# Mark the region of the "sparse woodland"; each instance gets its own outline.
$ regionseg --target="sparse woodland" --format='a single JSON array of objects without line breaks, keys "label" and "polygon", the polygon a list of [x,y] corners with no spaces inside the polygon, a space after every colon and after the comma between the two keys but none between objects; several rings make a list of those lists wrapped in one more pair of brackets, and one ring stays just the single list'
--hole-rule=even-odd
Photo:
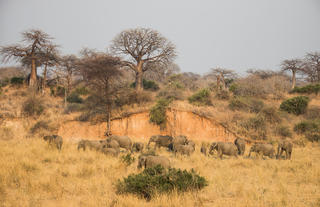
[{"label": "sparse woodland", "polygon": [[[84,47],[78,54],[61,55],[59,44],[51,36],[40,30],[30,30],[22,33],[22,40],[21,44],[0,47],[0,53],[3,62],[14,61],[21,63],[19,67],[0,67],[0,158],[0,206],[320,206],[320,200],[320,145],[320,51],[312,51],[299,59],[283,60],[280,70],[248,69],[246,75],[237,74],[236,69],[218,68],[213,66],[206,74],[183,72],[174,61],[178,53],[175,45],[155,30],[142,28],[121,31],[114,39],[107,53]],[[131,174],[136,174],[143,171],[137,169],[139,153],[127,154],[121,151],[119,157],[106,156],[98,150],[77,151],[77,144],[83,137],[76,139],[66,138],[61,134],[64,143],[60,151],[47,144],[42,138],[47,135],[58,134],[60,128],[67,122],[74,121],[89,125],[105,123],[104,134],[109,137],[113,135],[112,120],[148,111],[150,122],[162,129],[168,125],[166,111],[171,108],[191,112],[199,116],[218,122],[236,136],[246,140],[246,149],[244,155],[237,158],[226,156],[221,160],[216,153],[206,156],[200,152],[200,147],[215,141],[203,139],[199,137],[187,137],[195,143],[195,150],[190,156],[176,155],[163,148],[156,150],[156,154],[168,157],[173,167],[178,169],[194,171],[204,178],[201,188],[180,193],[177,186],[183,186],[178,183],[170,193],[160,193],[172,188],[163,187],[151,198],[145,199],[136,194],[123,194],[118,192],[119,181]],[[281,140],[289,140],[294,145],[291,160],[279,160],[260,156],[247,157],[251,146],[255,143],[271,143],[275,150]],[[132,141],[147,144],[147,140],[133,137]]]}]

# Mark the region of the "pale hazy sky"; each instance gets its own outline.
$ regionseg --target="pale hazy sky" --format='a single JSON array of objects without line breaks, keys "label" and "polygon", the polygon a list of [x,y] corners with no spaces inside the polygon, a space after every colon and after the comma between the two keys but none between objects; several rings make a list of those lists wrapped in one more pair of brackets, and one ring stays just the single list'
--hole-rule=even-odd
[{"label": "pale hazy sky", "polygon": [[77,54],[82,47],[94,48],[105,51],[115,36],[123,30],[138,27],[147,27],[157,30],[176,45],[178,54],[176,62],[183,71],[202,73],[208,72],[210,68],[221,67],[233,69],[241,73],[251,68],[278,70],[281,60],[305,56],[305,52],[320,51],[320,0],[197,0],[192,1],[182,0],[87,0],[0,0],[0,46],[15,43],[21,40],[20,32],[33,28],[42,30],[55,38],[55,43],[62,46],[61,51],[65,54]]}]

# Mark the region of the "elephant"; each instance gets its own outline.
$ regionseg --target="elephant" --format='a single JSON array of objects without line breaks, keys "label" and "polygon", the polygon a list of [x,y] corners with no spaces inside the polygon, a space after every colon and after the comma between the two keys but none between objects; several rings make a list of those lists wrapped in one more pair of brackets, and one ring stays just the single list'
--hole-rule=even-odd
[{"label": "elephant", "polygon": [[61,151],[62,146],[63,142],[63,140],[61,136],[55,135],[47,135],[49,136],[44,136],[43,139],[49,143],[51,145],[55,145],[58,150]]},{"label": "elephant", "polygon": [[226,142],[213,142],[210,147],[209,152],[211,155],[215,149],[216,151],[217,149],[218,155],[219,156],[221,160],[223,155],[235,156],[237,159],[238,150],[236,146],[234,143]]},{"label": "elephant", "polygon": [[107,148],[109,147],[106,148],[102,148],[101,151],[103,153],[106,155],[110,155],[114,157],[117,157],[120,151],[119,152],[119,147],[118,149],[112,148]]},{"label": "elephant", "polygon": [[133,152],[142,152],[143,148],[144,148],[144,144],[141,142],[135,142],[134,144],[133,142],[132,151]]},{"label": "elephant", "polygon": [[87,147],[88,148],[92,150],[96,150],[98,151],[102,149],[107,144],[105,144],[104,140],[83,140],[79,141],[78,145],[78,149],[79,151],[82,147],[83,151],[85,151]]},{"label": "elephant", "polygon": [[193,147],[194,150],[195,148],[195,143],[191,140],[187,140],[186,145]]},{"label": "elephant", "polygon": [[187,138],[187,137],[183,135],[180,135],[173,138],[173,145],[182,145],[186,144],[188,139]]},{"label": "elephant", "polygon": [[169,168],[170,166],[170,162],[168,158],[163,156],[145,155],[140,155],[138,159],[138,169],[143,168],[141,167],[148,168],[153,167],[159,165],[160,165],[164,168]]},{"label": "elephant", "polygon": [[250,149],[249,155],[248,156],[250,157],[252,152],[258,153],[261,156],[268,156],[269,158],[273,158],[275,154],[275,149],[274,151],[273,145],[269,144],[261,143],[257,143],[253,145],[252,145]]},{"label": "elephant", "polygon": [[245,140],[241,138],[237,138],[236,140],[235,138],[234,144],[237,146],[238,150],[238,155],[242,155],[240,156],[244,155],[246,142],[245,141]]},{"label": "elephant", "polygon": [[163,147],[169,148],[170,146],[168,145],[172,144],[173,140],[173,137],[169,136],[156,135],[152,136],[151,136],[147,145],[148,149],[150,145],[150,143],[154,142],[155,144],[154,148],[155,150],[158,146],[158,148]]},{"label": "elephant", "polygon": [[283,140],[278,143],[278,148],[276,158],[279,159],[280,159],[283,152],[284,150],[286,153],[285,159],[291,159],[292,150],[293,146],[292,142],[288,140]]},{"label": "elephant", "polygon": [[201,145],[200,152],[206,156],[207,156],[207,150],[209,146],[209,143],[202,142]]},{"label": "elephant", "polygon": [[108,139],[110,140],[106,140],[105,148],[106,146],[106,148],[110,148],[119,149],[120,147],[119,143],[115,140],[114,139],[112,140]]},{"label": "elephant", "polygon": [[131,151],[132,147],[132,143],[131,139],[127,136],[122,136],[112,135],[106,139],[108,140],[106,141],[111,142],[109,141],[114,140],[118,142],[120,147],[123,148],[124,148],[128,151]]},{"label": "elephant", "polygon": [[175,154],[178,153],[180,154],[189,156],[194,152],[195,148],[191,145],[178,145],[174,146],[174,152]]}]

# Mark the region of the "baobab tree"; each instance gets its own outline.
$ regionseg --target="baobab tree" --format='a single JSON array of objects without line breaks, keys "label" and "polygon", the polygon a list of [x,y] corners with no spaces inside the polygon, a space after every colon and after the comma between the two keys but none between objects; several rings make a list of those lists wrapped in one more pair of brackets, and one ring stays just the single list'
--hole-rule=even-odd
[{"label": "baobab tree", "polygon": [[41,62],[41,54],[44,54],[47,49],[48,45],[53,45],[51,41],[53,39],[47,34],[40,30],[36,30],[32,29],[22,33],[23,38],[21,44],[12,45],[8,46],[4,46],[0,48],[0,53],[3,57],[2,62],[6,62],[12,59],[18,61],[26,60],[30,60],[31,64],[30,78],[29,83],[29,87],[35,88],[37,85],[37,62]]},{"label": "baobab tree", "polygon": [[173,61],[176,55],[175,46],[158,32],[154,30],[145,28],[137,28],[133,29],[125,30],[115,37],[111,46],[111,51],[118,55],[123,55],[128,58],[124,61],[123,60],[123,65],[128,67],[134,71],[136,79],[135,80],[136,90],[139,91],[143,90],[143,73],[151,68],[146,65],[155,64],[161,64],[165,65]]},{"label": "baobab tree", "polygon": [[[99,53],[91,51],[90,53],[86,53],[79,61],[77,65],[80,73],[83,77],[84,81],[88,84],[91,92],[95,98],[95,110],[100,114],[106,115],[107,123],[107,130],[106,134],[107,136],[111,134],[111,126],[110,124],[111,120],[111,116],[112,106],[114,105],[114,101],[117,97],[117,93],[119,89],[119,80],[122,75],[121,70],[120,72],[121,62],[120,58],[116,57],[103,53]],[[102,108],[99,107],[102,106]]]},{"label": "baobab tree", "polygon": [[233,70],[221,68],[214,68],[212,69],[211,70],[210,75],[212,75],[216,77],[217,81],[217,86],[218,90],[223,89],[221,90],[226,90],[226,78],[231,79],[236,77],[236,73]]},{"label": "baobab tree", "polygon": [[292,59],[290,60],[284,60],[281,65],[282,71],[291,71],[292,73],[292,84],[291,88],[293,89],[295,87],[296,83],[296,73],[300,71],[303,71],[303,64],[302,60],[298,59]]},{"label": "baobab tree", "polygon": [[[56,66],[59,62],[60,57],[59,56],[59,52],[57,48],[59,47],[58,45],[50,44],[48,44],[39,52],[35,55],[38,57],[36,61],[36,67],[38,67],[42,66],[43,68],[43,76],[41,90],[42,88],[42,93],[44,93],[46,85],[48,71],[49,67],[51,67]],[[26,67],[30,67],[32,64],[32,60],[30,57],[26,56],[27,57],[23,57],[21,61],[22,65]]]}]

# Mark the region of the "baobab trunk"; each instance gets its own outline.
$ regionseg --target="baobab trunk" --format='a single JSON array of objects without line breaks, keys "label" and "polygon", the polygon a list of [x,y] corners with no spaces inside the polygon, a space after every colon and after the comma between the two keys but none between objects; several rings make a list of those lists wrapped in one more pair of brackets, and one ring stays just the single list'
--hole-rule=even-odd
[{"label": "baobab trunk", "polygon": [[47,72],[47,64],[45,64],[45,66],[43,74],[42,89],[41,87],[42,93],[43,95],[45,91],[46,82]]},{"label": "baobab trunk", "polygon": [[135,70],[136,72],[136,82],[135,80],[136,85],[136,87],[135,85],[137,91],[142,91],[143,89],[143,61],[140,61],[137,65]]},{"label": "baobab trunk", "polygon": [[35,60],[36,59],[32,58],[31,63],[32,63],[31,66],[31,71],[29,81],[29,87],[32,88],[36,88],[37,82],[37,72]]},{"label": "baobab trunk", "polygon": [[292,88],[293,90],[296,84],[296,71],[294,70],[292,70]]}]

